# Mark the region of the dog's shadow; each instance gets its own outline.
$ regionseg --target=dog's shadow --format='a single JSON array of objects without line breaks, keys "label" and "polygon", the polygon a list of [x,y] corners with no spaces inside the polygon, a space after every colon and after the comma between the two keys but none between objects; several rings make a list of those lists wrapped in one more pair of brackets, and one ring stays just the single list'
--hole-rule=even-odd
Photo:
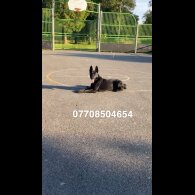
[{"label": "dog's shadow", "polygon": [[52,89],[50,90],[56,89],[69,90],[75,93],[77,93],[81,90],[87,89],[85,88],[88,86],[84,85],[80,85],[70,86],[66,86],[52,85],[42,85],[42,89]]}]

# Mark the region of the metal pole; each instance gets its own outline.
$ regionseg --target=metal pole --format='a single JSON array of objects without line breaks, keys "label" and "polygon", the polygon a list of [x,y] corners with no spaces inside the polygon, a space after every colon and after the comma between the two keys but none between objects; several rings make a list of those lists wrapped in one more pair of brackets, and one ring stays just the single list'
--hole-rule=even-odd
[{"label": "metal pole", "polygon": [[98,52],[102,51],[101,50],[101,47],[100,49],[101,45],[101,17],[102,19],[101,15],[102,17],[101,7],[99,3],[98,6],[98,22],[97,37],[98,41],[97,42]]},{"label": "metal pole", "polygon": [[118,36],[120,36],[120,31],[121,19],[121,8],[122,4],[120,4],[120,8],[119,21],[119,29]]},{"label": "metal pole", "polygon": [[135,45],[135,50],[134,48],[135,52],[134,50],[135,55],[137,52],[137,45],[138,39],[139,27],[138,23],[136,21],[135,17],[131,14],[130,6],[129,8],[127,5],[123,5],[123,7],[125,7],[130,13],[134,20],[136,26],[136,22],[137,24],[136,28],[137,26],[136,32]]},{"label": "metal pole", "polygon": [[52,0],[52,49],[54,52],[55,48],[55,26],[54,21],[56,20],[54,20],[55,6],[55,0]]},{"label": "metal pole", "polygon": [[99,3],[97,9],[98,14],[97,21],[97,30],[96,43],[96,48],[98,51],[99,45],[99,14],[100,16],[99,9]]},{"label": "metal pole", "polygon": [[99,49],[100,47],[99,52],[101,52],[101,41],[102,27],[102,20],[103,12],[101,10],[100,15],[100,32],[99,45]]},{"label": "metal pole", "polygon": [[136,38],[135,43],[135,55],[137,52],[137,48],[138,38],[139,34],[138,36],[139,30],[139,24],[137,24]]}]

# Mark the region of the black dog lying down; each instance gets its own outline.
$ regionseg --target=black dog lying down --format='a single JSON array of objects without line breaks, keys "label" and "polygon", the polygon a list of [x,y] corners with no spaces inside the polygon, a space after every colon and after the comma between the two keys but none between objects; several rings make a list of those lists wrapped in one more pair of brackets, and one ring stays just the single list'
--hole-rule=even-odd
[{"label": "black dog lying down", "polygon": [[126,84],[122,83],[122,81],[117,79],[105,79],[101,77],[98,73],[98,66],[95,67],[95,69],[94,71],[92,66],[90,66],[89,72],[90,78],[92,81],[91,86],[86,88],[85,90],[80,90],[79,93],[92,93],[104,91],[115,91],[113,92],[122,91],[124,89],[126,89]]}]

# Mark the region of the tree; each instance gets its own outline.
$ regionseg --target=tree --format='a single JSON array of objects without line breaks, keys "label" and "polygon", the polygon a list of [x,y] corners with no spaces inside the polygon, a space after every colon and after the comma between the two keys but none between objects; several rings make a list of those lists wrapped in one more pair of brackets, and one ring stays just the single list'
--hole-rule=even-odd
[{"label": "tree", "polygon": [[102,11],[109,12],[120,12],[120,10],[122,11],[126,11],[126,8],[122,7],[125,5],[128,6],[131,10],[131,11],[135,8],[136,4],[135,0],[99,0],[99,1],[97,0],[94,2],[101,3],[101,7]]},{"label": "tree", "polygon": [[96,2],[101,3],[101,7],[102,11],[109,12],[117,12],[130,13],[135,17],[136,21],[137,23],[139,19],[139,16],[134,14],[133,14],[132,10],[133,11],[136,5],[136,1],[134,0],[100,0],[96,0]]},{"label": "tree", "polygon": [[51,8],[52,6],[52,0],[42,0],[42,8]]},{"label": "tree", "polygon": [[[68,29],[68,32],[79,32],[84,26],[84,21],[89,15],[89,13],[85,12],[74,12],[69,10],[68,7],[68,3],[67,5],[68,0],[58,0],[55,4],[55,18],[58,22],[58,19],[66,19],[68,20],[65,22],[62,21],[64,20],[61,20],[60,24],[63,25],[63,23],[66,23],[66,29]],[[42,0],[42,6],[44,7],[51,8],[52,6],[52,0]]]},{"label": "tree", "polygon": [[[55,22],[56,30],[62,33],[62,38],[64,41],[64,43],[66,43],[67,37],[66,38],[66,33],[74,33],[75,35],[75,43],[77,43],[77,38],[76,34],[82,30],[85,26],[85,21],[89,15],[90,13],[84,11],[82,12],[78,12],[70,11],[67,4],[68,0],[59,0],[55,2]],[[52,8],[52,0],[42,0],[42,7]]]},{"label": "tree", "polygon": [[[135,16],[136,20],[138,20],[138,16],[134,15],[132,12],[136,5],[136,1],[134,0],[91,0],[91,2],[100,3],[101,3],[101,10],[105,12],[129,12]],[[70,17],[68,16],[71,13],[72,16],[71,17],[74,18],[73,14],[71,12],[67,13],[66,15],[63,13],[65,9],[69,9],[64,5],[67,5],[68,0],[58,0],[55,4],[55,9],[56,15],[54,16],[60,19],[65,19]],[[52,0],[42,0],[42,7],[52,8]],[[93,13],[91,13],[81,12],[86,14],[82,15],[84,14],[80,14],[81,20],[85,18],[86,15],[88,19],[89,18],[94,18]],[[92,4],[88,4],[88,9],[90,5],[90,10],[94,10]],[[128,11],[125,7],[123,6],[127,6],[128,7]],[[77,18],[77,16],[79,15],[75,14],[75,18]],[[88,0],[87,0],[88,2],[90,1]]]},{"label": "tree", "polygon": [[135,18],[137,23],[138,23],[139,19],[139,16],[132,13]]},{"label": "tree", "polygon": [[[68,0],[59,0],[55,2],[55,27],[56,31],[61,32],[65,43],[67,38],[65,33],[72,33],[76,34],[76,33],[84,31],[86,23],[85,22],[86,19],[91,20],[97,18],[97,14],[93,13],[85,12],[85,11],[77,13],[69,10],[67,4]],[[135,7],[135,0],[92,0],[90,1],[97,3],[101,3],[101,10],[105,12],[124,12],[131,13],[135,18],[138,22],[139,17],[138,16],[133,14],[132,12]],[[52,0],[42,0],[42,7],[48,8],[52,8]],[[88,4],[88,9],[92,10],[96,10],[96,9],[93,4]],[[75,39],[75,43],[77,43],[76,37]],[[125,7],[124,6],[128,6],[128,9]],[[86,0],[89,2],[90,0]]]},{"label": "tree", "polygon": [[[145,20],[144,19],[144,24],[152,24],[152,10],[150,9],[151,10],[149,10],[145,13],[143,17]],[[150,0],[149,2],[149,6],[151,9],[152,6],[152,0]]]}]

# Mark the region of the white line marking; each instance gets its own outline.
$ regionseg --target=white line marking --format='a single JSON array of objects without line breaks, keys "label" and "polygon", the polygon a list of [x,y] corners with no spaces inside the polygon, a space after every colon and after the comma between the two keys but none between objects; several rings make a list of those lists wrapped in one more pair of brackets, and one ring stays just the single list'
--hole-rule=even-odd
[{"label": "white line marking", "polygon": [[[78,70],[76,69],[68,68],[70,69],[64,69],[57,71],[50,72],[50,73],[46,75],[46,78],[51,82],[55,83],[59,85],[66,86],[72,86],[64,83],[62,83],[52,79],[51,76],[53,74],[57,72],[62,72],[64,70]],[[106,76],[110,78],[111,76],[111,79],[113,75],[121,75],[122,77],[126,77],[126,79],[121,80],[123,81],[127,81],[131,78],[126,75],[118,74],[113,74],[111,75],[104,75],[106,78]],[[152,90],[128,90],[128,92],[152,92]],[[62,76],[57,76],[60,77],[86,77],[86,78],[90,76],[78,76],[72,75],[74,76],[68,75],[64,75]],[[132,77],[131,79],[133,79]]]}]

